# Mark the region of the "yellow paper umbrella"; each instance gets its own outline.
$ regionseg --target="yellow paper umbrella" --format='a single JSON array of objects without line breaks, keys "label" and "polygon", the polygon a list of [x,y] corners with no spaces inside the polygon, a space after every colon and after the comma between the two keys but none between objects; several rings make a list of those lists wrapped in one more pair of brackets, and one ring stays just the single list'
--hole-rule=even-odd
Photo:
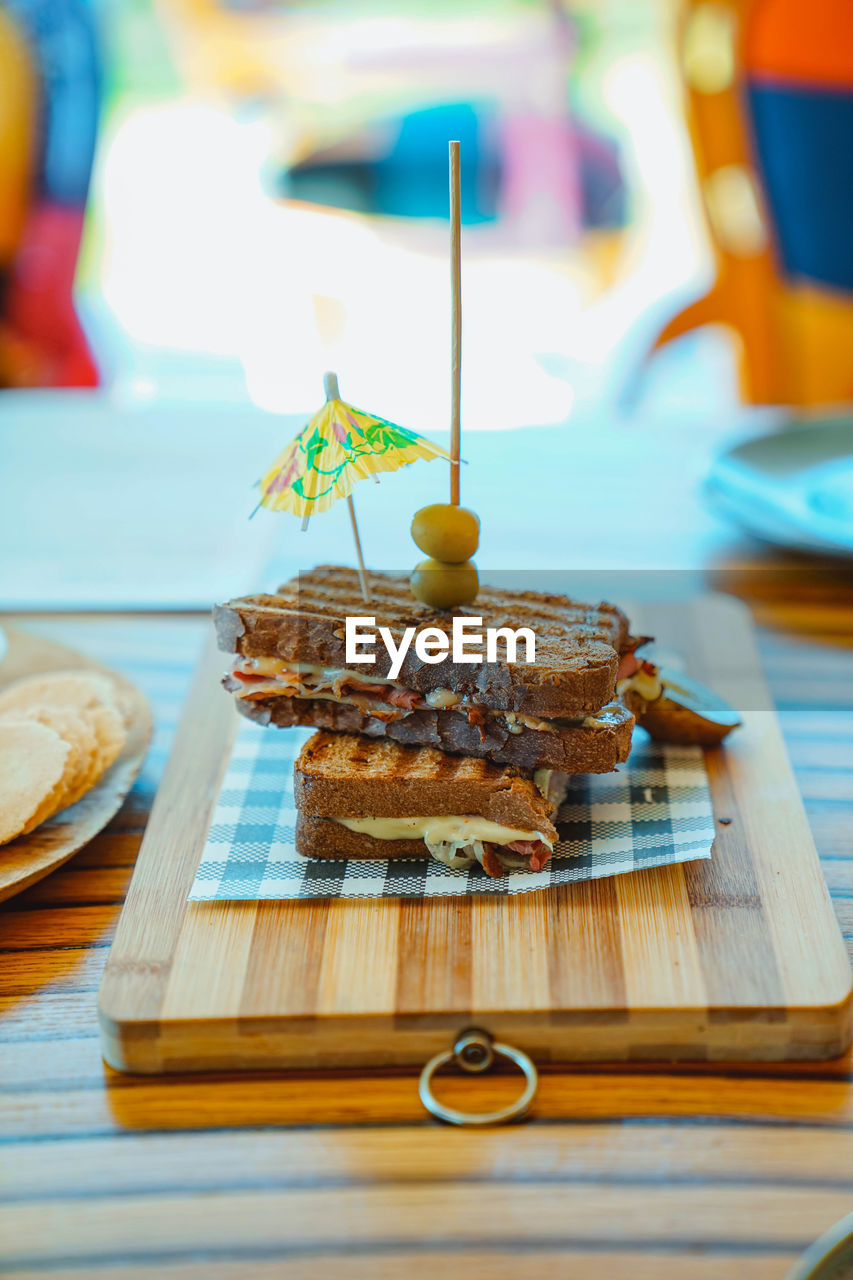
[{"label": "yellow paper umbrella", "polygon": [[338,498],[347,498],[359,565],[359,575],[364,599],[370,601],[369,585],[362,555],[351,490],[357,481],[382,472],[390,472],[419,459],[451,458],[446,450],[409,430],[351,406],[341,399],[336,374],[330,373],[323,378],[327,401],[275,460],[259,482],[261,497],[259,505],[272,510],[285,511],[302,517],[304,529],[311,515],[328,510]]}]

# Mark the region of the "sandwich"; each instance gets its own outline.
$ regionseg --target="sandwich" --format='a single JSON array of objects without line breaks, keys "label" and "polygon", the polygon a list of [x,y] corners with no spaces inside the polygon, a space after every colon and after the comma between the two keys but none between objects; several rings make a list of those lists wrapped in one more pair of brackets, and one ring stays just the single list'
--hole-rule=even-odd
[{"label": "sandwich", "polygon": [[456,870],[467,870],[479,863],[489,877],[499,877],[509,870],[540,871],[546,866],[557,838],[554,818],[565,791],[566,777],[545,769],[530,777],[511,766],[502,766],[482,759],[447,755],[433,748],[404,746],[391,739],[317,731],[303,747],[294,767],[294,790],[298,814],[295,841],[298,853],[315,858],[406,859],[431,857]]},{"label": "sandwich", "polygon": [[[372,578],[373,603],[364,605],[355,570],[323,565],[281,586],[275,594],[247,596],[216,607],[214,614],[219,647],[235,655],[234,667],[224,680],[240,712],[256,722],[283,727],[297,725],[392,739],[404,745],[437,748],[452,755],[480,758],[526,770],[545,768],[565,773],[609,772],[628,757],[634,717],[615,697],[618,666],[642,641],[630,636],[626,616],[611,604],[586,605],[556,594],[483,588],[469,611],[431,612],[413,600],[406,577],[377,575]],[[407,628],[448,627],[455,616],[480,616],[484,627],[517,629],[526,626],[536,632],[535,661],[508,661],[502,656],[470,665],[447,659],[426,662],[410,646],[396,668],[390,652],[378,645],[373,665],[346,665],[346,618],[368,614],[400,642]]]}]

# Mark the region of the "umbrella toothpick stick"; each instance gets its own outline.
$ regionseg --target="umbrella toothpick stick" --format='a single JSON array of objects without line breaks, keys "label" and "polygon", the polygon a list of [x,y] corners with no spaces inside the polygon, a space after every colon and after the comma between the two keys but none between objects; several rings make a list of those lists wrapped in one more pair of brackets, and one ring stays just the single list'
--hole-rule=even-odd
[{"label": "umbrella toothpick stick", "polygon": [[[352,494],[347,495],[347,503],[357,557],[359,581],[363,598],[366,604],[372,603],[372,598],[367,571],[364,562],[359,531],[358,529]],[[323,380],[324,390],[327,400],[341,400],[338,380],[336,374],[330,371],[325,373]]]},{"label": "umbrella toothpick stick", "polygon": [[449,144],[450,186],[451,287],[451,440],[450,499],[452,505],[460,506],[460,439],[461,417],[461,209],[460,186],[460,143],[452,140]]},{"label": "umbrella toothpick stick", "polygon": [[372,603],[372,598],[367,571],[364,562],[352,495],[351,493],[346,497],[358,563],[358,574],[363,600],[368,604]]}]

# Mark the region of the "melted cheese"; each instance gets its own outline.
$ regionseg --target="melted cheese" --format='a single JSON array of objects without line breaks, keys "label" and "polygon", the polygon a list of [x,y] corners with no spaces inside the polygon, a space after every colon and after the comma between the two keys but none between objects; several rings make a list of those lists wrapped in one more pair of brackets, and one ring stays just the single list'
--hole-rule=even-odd
[{"label": "melted cheese", "polygon": [[581,722],[585,728],[600,727],[607,727],[614,723],[622,722],[625,717],[625,708],[618,702],[611,702],[592,715],[585,716]]},{"label": "melted cheese", "polygon": [[617,692],[621,698],[629,690],[636,692],[646,703],[655,701],[662,695],[662,683],[657,674],[651,675],[641,669],[631,676],[619,681],[617,685]]},{"label": "melted cheese", "polygon": [[431,708],[438,709],[442,709],[454,706],[458,704],[462,701],[461,696],[449,689],[440,687],[428,692],[425,697],[426,702]]},{"label": "melted cheese", "polygon": [[555,726],[549,721],[523,713],[507,711],[498,713],[506,720],[509,731],[515,734],[520,734],[526,728],[538,731],[555,732]]},{"label": "melted cheese", "polygon": [[428,845],[455,845],[460,847],[483,841],[498,844],[507,844],[520,840],[528,841],[537,840],[551,847],[551,843],[541,832],[515,829],[495,823],[477,815],[467,816],[337,818],[333,819],[353,831],[379,839],[396,840],[421,838]]},{"label": "melted cheese", "polygon": [[549,800],[557,811],[564,802],[567,794],[569,782],[569,775],[562,771],[548,768],[542,768],[535,771],[533,775],[534,784],[546,800]]},{"label": "melted cheese", "polygon": [[366,694],[358,695],[340,695],[326,689],[308,688],[300,685],[288,686],[285,690],[280,681],[272,680],[255,681],[236,692],[237,697],[255,699],[260,695],[270,695],[290,697],[300,700],[327,700],[347,705],[355,705],[361,708],[363,703],[370,701],[370,709],[374,706],[402,713],[399,708],[394,709],[391,705]]},{"label": "melted cheese", "polygon": [[533,780],[534,784],[543,796],[547,799],[549,790],[550,781],[554,770],[547,768],[542,768],[535,771],[533,775]]},{"label": "melted cheese", "polygon": [[340,684],[347,680],[384,685],[392,685],[398,688],[405,688],[400,682],[392,680],[386,676],[376,676],[361,670],[354,670],[343,668],[329,668],[318,665],[274,658],[256,657],[258,658],[240,658],[235,665],[239,669],[250,673],[268,676],[272,679],[280,675],[294,672],[312,677],[320,683],[329,685]]}]

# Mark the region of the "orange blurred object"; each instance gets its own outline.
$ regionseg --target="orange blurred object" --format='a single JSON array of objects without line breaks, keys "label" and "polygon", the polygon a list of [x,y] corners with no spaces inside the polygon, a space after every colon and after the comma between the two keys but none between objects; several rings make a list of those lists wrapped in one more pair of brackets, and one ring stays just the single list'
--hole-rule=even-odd
[{"label": "orange blurred object", "polygon": [[[657,347],[701,325],[715,323],[729,327],[739,338],[741,396],[748,402],[811,406],[839,404],[853,400],[853,294],[844,282],[839,285],[786,265],[782,220],[787,230],[807,216],[820,220],[828,211],[819,207],[838,193],[837,178],[827,181],[830,197],[803,175],[797,208],[780,205],[779,190],[770,189],[755,118],[755,92],[787,99],[789,113],[805,102],[798,141],[814,157],[822,157],[827,140],[807,131],[818,117],[805,113],[811,99],[824,117],[837,106],[839,119],[846,118],[853,92],[853,7],[845,0],[687,0],[682,31],[682,56],[690,131],[715,261],[716,279],[710,291],[673,318],[656,338]],[[779,114],[774,121],[774,176],[779,177]],[[842,171],[850,166],[849,146],[832,157]],[[778,102],[764,108],[778,111]],[[853,185],[853,171],[844,180]]]},{"label": "orange blurred object", "polygon": [[38,95],[36,75],[21,31],[6,12],[0,6],[0,268],[12,258],[22,235],[26,212],[35,145],[35,125]]},{"label": "orange blurred object", "polygon": [[68,136],[63,137],[61,180],[71,171],[78,186],[68,191],[48,170],[46,133],[72,101],[68,95],[49,100],[58,83],[67,91],[75,89],[74,78],[83,76],[90,68],[80,54],[92,32],[80,26],[79,12],[68,18],[59,5],[44,13],[21,11],[37,25],[26,32],[0,4],[0,284],[0,387],[95,386],[99,376],[73,305],[73,285],[85,211],[85,193],[91,161],[85,133],[72,135],[74,142],[84,142],[79,154],[68,156]]}]

